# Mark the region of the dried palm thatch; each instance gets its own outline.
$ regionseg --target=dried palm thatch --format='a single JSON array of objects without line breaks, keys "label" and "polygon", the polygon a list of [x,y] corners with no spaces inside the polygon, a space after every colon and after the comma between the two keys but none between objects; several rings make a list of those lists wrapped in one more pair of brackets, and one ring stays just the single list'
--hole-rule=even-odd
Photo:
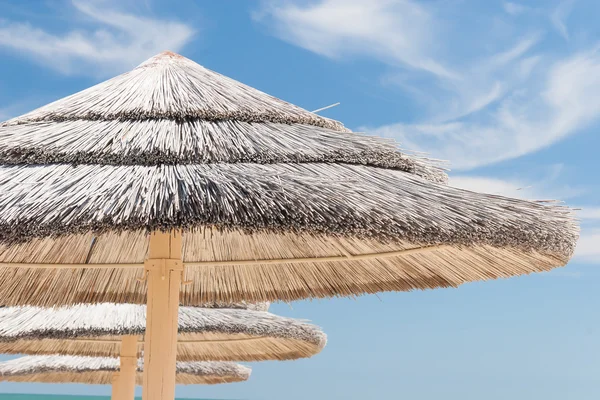
[{"label": "dried palm thatch", "polygon": [[178,55],[163,53],[147,61],[129,72],[19,117],[0,124],[0,159],[4,165],[69,164],[133,165],[236,163],[256,163],[260,164],[332,162],[369,165],[402,170],[422,176],[434,181],[445,182],[447,177],[439,161],[401,152],[393,141],[350,132],[339,122],[322,117],[214,72]]},{"label": "dried palm thatch", "polygon": [[[119,370],[119,358],[50,355],[52,356],[27,356],[7,361],[0,362],[0,381],[17,382],[62,383],[107,384],[111,384],[114,372]],[[251,369],[245,366],[228,362],[177,362],[176,384],[219,384],[245,381],[250,377]],[[136,384],[141,385],[143,363],[139,362]]]},{"label": "dried palm thatch", "polygon": [[145,302],[142,262],[147,258],[149,230],[183,229],[183,256],[187,279],[194,281],[181,291],[181,304],[198,305],[215,302],[284,300],[355,295],[383,291],[455,287],[466,282],[545,271],[565,264],[572,255],[579,229],[570,210],[560,205],[525,201],[461,190],[444,185],[446,174],[438,162],[402,152],[391,142],[346,131],[343,126],[224,77],[173,53],[163,53],[125,74],[0,125],[0,304],[71,304],[81,302]]},{"label": "dried palm thatch", "polygon": [[[320,352],[326,344],[326,336],[319,328],[304,321],[277,316],[268,312],[236,309],[211,309],[192,307],[180,307],[179,315],[178,361],[248,361],[287,360],[310,357]],[[118,357],[121,353],[121,336],[129,335],[140,336],[138,343],[138,357],[143,353],[143,337],[146,327],[146,306],[127,304],[97,304],[55,308],[23,307],[0,308],[0,353],[44,355],[58,354],[109,357]]]},{"label": "dried palm thatch", "polygon": [[153,166],[160,164],[175,165],[179,164],[252,163],[260,164],[332,162],[374,166],[406,171],[433,181],[444,183],[448,179],[441,162],[399,151],[393,141],[345,131],[337,131],[309,125],[291,125],[270,122],[252,123],[237,121],[175,120],[171,119],[131,121],[99,120],[75,120],[65,121],[57,125],[55,121],[30,122],[9,121],[0,125],[0,157],[5,165],[27,165],[61,163],[66,164],[136,165]]}]

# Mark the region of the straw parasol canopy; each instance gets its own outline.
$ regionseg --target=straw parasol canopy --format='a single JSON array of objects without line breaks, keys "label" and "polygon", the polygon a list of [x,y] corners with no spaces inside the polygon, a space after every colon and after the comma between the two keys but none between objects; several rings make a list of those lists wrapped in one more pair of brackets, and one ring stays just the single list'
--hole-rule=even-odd
[{"label": "straw parasol canopy", "polygon": [[[177,359],[181,361],[250,361],[287,360],[310,357],[320,352],[326,344],[326,335],[317,327],[301,320],[282,317],[267,312],[238,309],[212,309],[192,307],[179,307],[179,331],[177,347]],[[16,307],[0,308],[0,353],[11,354],[56,354],[111,357],[118,357],[121,353],[121,337],[129,335],[139,336],[137,348],[138,358],[143,354],[143,337],[146,327],[146,306],[127,304],[99,304],[95,305],[80,305],[48,309],[36,307]]]},{"label": "straw parasol canopy", "polygon": [[[0,363],[0,381],[15,382],[63,383],[111,384],[113,380],[113,374],[119,370],[119,362],[118,358],[53,355],[51,356],[25,356]],[[185,385],[190,384],[219,384],[246,381],[251,373],[251,369],[245,366],[229,362],[177,362],[176,383]],[[135,384],[142,385],[142,363],[139,363]]]},{"label": "straw parasol canopy", "polygon": [[391,141],[351,132],[338,122],[324,118],[207,69],[179,55],[165,51],[131,71],[16,118],[0,124],[0,305],[51,305],[84,302],[145,303],[144,261],[148,258],[150,232],[160,230],[182,231],[182,258],[189,283],[180,292],[181,304],[198,305],[214,302],[290,300],[457,286],[466,282],[507,277],[548,270],[568,263],[579,235],[572,211],[554,203],[532,202],[462,190],[446,185],[446,172],[440,163],[401,150]]}]

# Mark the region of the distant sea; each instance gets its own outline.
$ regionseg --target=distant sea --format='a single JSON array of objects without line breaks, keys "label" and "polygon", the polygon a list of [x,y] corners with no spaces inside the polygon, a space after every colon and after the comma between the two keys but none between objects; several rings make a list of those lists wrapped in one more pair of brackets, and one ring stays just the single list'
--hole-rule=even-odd
[{"label": "distant sea", "polygon": [[[110,396],[94,396],[72,395],[55,395],[33,394],[8,394],[0,393],[0,400],[110,400]],[[196,400],[217,400],[215,399],[193,399]],[[136,400],[141,400],[141,397],[136,397]],[[182,398],[178,400],[192,400]]]},{"label": "distant sea", "polygon": [[94,396],[72,395],[61,395],[29,394],[8,394],[0,393],[0,400],[110,400],[110,396]]}]

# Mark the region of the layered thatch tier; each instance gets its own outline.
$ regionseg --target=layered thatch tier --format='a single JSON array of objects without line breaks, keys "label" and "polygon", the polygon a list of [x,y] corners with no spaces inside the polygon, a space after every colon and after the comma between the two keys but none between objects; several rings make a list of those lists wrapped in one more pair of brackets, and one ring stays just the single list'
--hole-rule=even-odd
[{"label": "layered thatch tier", "polygon": [[[304,321],[277,316],[268,312],[236,309],[213,309],[190,307],[179,307],[179,332],[177,348],[177,359],[181,361],[248,361],[287,360],[310,357],[320,352],[326,344],[326,336],[319,328]],[[117,357],[121,354],[121,337],[127,335],[139,336],[138,357],[142,355],[146,322],[146,306],[131,304],[100,304],[53,308],[23,307],[0,308],[0,354],[54,354]]]},{"label": "layered thatch tier", "polygon": [[346,130],[340,122],[325,118],[198,65],[198,64],[177,54],[164,52],[146,61],[133,70],[21,116],[7,122],[14,124],[39,121],[97,120],[150,120],[163,119],[186,120],[191,118],[212,121],[230,120],[248,122],[272,122],[290,124],[302,124],[328,128],[339,131]]},{"label": "layered thatch tier", "polygon": [[[241,164],[209,164],[147,167],[143,166],[58,165],[0,167],[1,203],[0,242],[15,243],[41,237],[75,234],[91,231],[98,233],[121,231],[214,227],[218,230],[241,231],[250,234],[291,232],[341,237],[372,238],[386,243],[403,241],[425,245],[451,244],[468,246],[478,244],[549,252],[566,259],[573,252],[578,229],[568,208],[472,192],[432,183],[399,171],[342,164],[283,164],[265,165]],[[94,260],[94,248],[86,255]],[[28,255],[39,259],[40,251]],[[2,252],[0,260],[10,262]]]},{"label": "layered thatch tier", "polygon": [[240,163],[272,164],[279,163],[317,163],[321,162],[354,164],[401,170],[435,182],[447,182],[447,175],[439,162],[401,151],[393,141],[351,132],[343,132],[307,125],[291,125],[280,123],[252,123],[237,121],[216,121],[194,120],[180,121],[165,119],[159,120],[125,121],[108,121],[72,120],[60,122],[50,121],[24,123],[15,125],[11,123],[0,124],[0,164],[34,165],[58,163],[69,164],[130,165]]},{"label": "layered thatch tier", "polygon": [[207,70],[178,55],[165,52],[128,73],[10,121],[0,126],[0,304],[61,304],[77,302],[144,302],[145,284],[136,282],[147,254],[149,230],[182,230],[186,276],[194,282],[182,290],[181,301],[188,305],[220,302],[284,300],[454,286],[470,281],[497,278],[547,270],[565,264],[572,255],[579,229],[569,208],[470,192],[442,185],[447,176],[436,162],[403,153],[389,142],[348,132],[343,126]]},{"label": "layered thatch tier", "polygon": [[[17,382],[105,384],[112,384],[113,374],[119,370],[119,358],[67,356],[55,356],[28,356],[6,361],[0,363],[0,381]],[[251,369],[238,364],[226,362],[177,362],[176,384],[219,384],[245,381],[250,377]],[[136,385],[142,385],[142,364],[140,361],[136,378]]]}]

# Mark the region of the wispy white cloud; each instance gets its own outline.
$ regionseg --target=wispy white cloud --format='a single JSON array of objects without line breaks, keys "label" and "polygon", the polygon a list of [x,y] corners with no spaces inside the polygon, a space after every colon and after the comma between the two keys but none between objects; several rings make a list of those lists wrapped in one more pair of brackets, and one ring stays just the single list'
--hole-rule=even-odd
[{"label": "wispy white cloud", "polygon": [[600,264],[600,228],[594,229],[587,229],[583,228],[580,239],[579,239],[575,253],[575,259],[580,262],[598,264]]},{"label": "wispy white cloud", "polygon": [[[481,107],[465,117],[446,121],[413,124],[399,123],[366,129],[372,133],[398,139],[404,147],[429,152],[437,157],[450,160],[454,169],[470,169],[524,155],[546,147],[588,126],[600,118],[600,55],[597,47],[551,63],[548,68],[538,71],[538,79],[519,80],[512,77],[510,81],[523,83],[506,90],[493,107]],[[521,66],[532,58],[521,58]]]},{"label": "wispy white cloud", "polygon": [[[447,2],[419,2],[408,0],[377,0],[373,2],[332,0],[322,0],[315,3],[267,3],[259,19],[276,27],[276,33],[285,40],[328,57],[363,56],[372,57],[397,68],[397,76],[387,75],[385,83],[397,83],[424,105],[425,112],[414,119],[381,126],[360,127],[370,133],[398,139],[405,148],[428,152],[436,157],[449,160],[453,169],[467,170],[528,154],[549,146],[595,122],[600,115],[600,56],[596,48],[584,49],[572,54],[554,53],[545,46],[537,46],[545,38],[544,29],[549,28],[548,15],[552,14],[553,24],[562,23],[567,33],[565,21],[573,2],[565,1],[554,11],[534,9],[510,2],[504,4],[505,11],[513,15],[527,12],[528,18],[536,19],[536,24],[512,24],[508,21],[495,24],[503,15],[477,15],[489,23],[468,27],[469,18],[455,18],[462,10],[452,9],[454,19],[444,17],[449,11],[443,8]],[[460,43],[460,57],[447,51],[456,48],[456,43]],[[423,73],[428,74],[431,79],[423,79]]]},{"label": "wispy white cloud", "polygon": [[472,176],[458,175],[456,176],[451,176],[449,180],[449,184],[456,187],[472,191],[505,196],[516,198],[537,199],[544,198],[538,188],[533,188],[525,182],[514,180],[510,180],[484,176]]},{"label": "wispy white cloud", "polygon": [[319,54],[333,58],[350,55],[369,54],[389,63],[426,71],[438,76],[450,79],[458,77],[454,72],[441,63],[434,59],[436,21],[425,6],[412,1],[378,0],[326,0],[303,6],[288,2],[269,2],[261,12],[255,13],[255,18],[273,25],[277,33],[285,40]]},{"label": "wispy white cloud", "polygon": [[[361,56],[373,57],[398,69],[398,75],[385,78],[388,83],[397,83],[419,97],[423,104],[433,108],[430,116],[432,120],[438,121],[461,117],[486,107],[496,101],[521,80],[527,78],[539,60],[539,57],[524,57],[525,53],[539,41],[540,33],[530,32],[485,57],[474,53],[468,63],[452,63],[451,48],[448,43],[456,39],[452,33],[453,25],[441,17],[442,12],[433,8],[431,4],[417,2],[410,0],[375,0],[368,2],[360,0],[323,0],[317,3],[267,2],[261,13],[256,13],[255,18],[269,25],[282,39],[327,57],[339,59],[344,57]],[[429,86],[423,91],[413,83],[416,76],[404,73],[405,69],[417,74],[429,73],[438,85],[434,91]]]},{"label": "wispy white cloud", "polygon": [[459,68],[462,72],[461,79],[441,82],[440,88],[430,88],[432,97],[436,96],[445,100],[443,105],[428,115],[429,122],[437,123],[457,120],[463,117],[482,111],[495,104],[517,87],[521,87],[529,78],[531,73],[541,58],[534,56],[526,56],[528,51],[540,41],[540,33],[531,33],[522,36],[506,49],[501,49],[488,56],[475,58],[471,63],[464,65]]},{"label": "wispy white cloud", "polygon": [[569,34],[567,26],[565,21],[568,17],[571,12],[574,2],[574,0],[565,0],[558,5],[551,14],[550,17],[552,23],[561,36],[567,40],[569,39]]},{"label": "wispy white cloud", "polygon": [[600,116],[600,54],[596,48],[553,63],[541,82],[512,90],[503,97],[496,106],[483,109],[467,118],[447,122],[412,124],[399,123],[368,129],[370,133],[396,138],[407,148],[429,152],[437,157],[450,160],[453,169],[470,169],[527,154],[548,146],[596,121]]},{"label": "wispy white cloud", "polygon": [[565,181],[564,164],[554,164],[547,166],[543,166],[534,173],[519,173],[519,175],[514,177],[502,177],[479,175],[460,175],[450,174],[449,183],[453,186],[468,190],[516,198],[532,200],[565,200],[577,198],[587,194],[590,188],[574,186],[569,183],[562,183]]},{"label": "wispy white cloud", "polygon": [[0,46],[12,49],[16,52],[29,56],[40,63],[64,73],[97,74],[100,70],[104,75],[124,70],[163,50],[179,51],[195,34],[192,28],[180,22],[129,14],[118,9],[116,2],[106,2],[73,0],[73,4],[79,18],[85,21],[85,28],[73,28],[63,33],[53,33],[25,22],[0,20]]},{"label": "wispy white cloud", "polygon": [[[600,207],[588,206],[579,206],[580,210],[577,213],[579,217],[585,221],[590,222],[596,222],[600,221]],[[600,241],[599,243],[599,248],[600,246]]]},{"label": "wispy white cloud", "polygon": [[518,15],[523,13],[527,11],[528,7],[524,5],[518,3],[512,2],[504,2],[503,5],[504,10],[509,14],[514,15]]}]

